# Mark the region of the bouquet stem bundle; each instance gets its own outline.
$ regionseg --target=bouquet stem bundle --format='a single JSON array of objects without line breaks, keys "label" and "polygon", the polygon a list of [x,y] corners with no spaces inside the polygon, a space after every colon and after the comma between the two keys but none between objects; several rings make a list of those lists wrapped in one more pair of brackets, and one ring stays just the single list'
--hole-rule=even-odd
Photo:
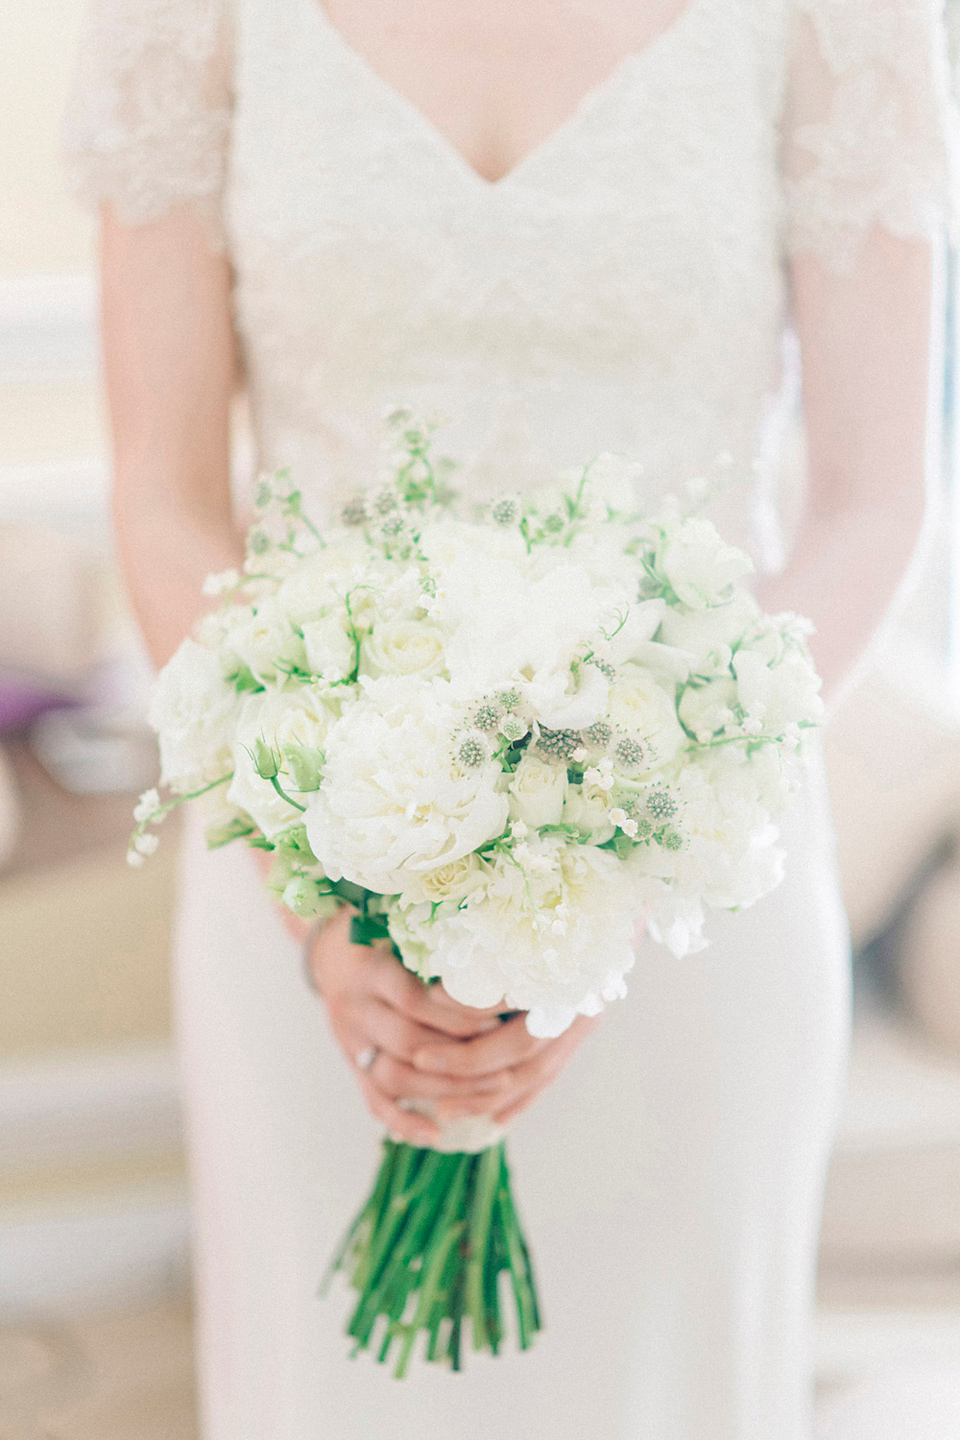
[{"label": "bouquet stem bundle", "polygon": [[515,1304],[519,1348],[528,1349],[541,1324],[534,1276],[528,1246],[516,1213],[503,1141],[479,1153],[443,1153],[385,1139],[383,1160],[372,1192],[338,1248],[324,1282],[324,1291],[335,1273],[342,1270],[360,1297],[346,1328],[357,1354],[362,1350],[375,1351],[378,1362],[388,1363],[396,1346],[395,1376],[405,1375],[421,1331],[426,1337],[426,1359],[461,1370],[464,1322],[469,1319],[474,1349],[497,1353],[505,1332],[501,1309],[501,1274],[508,1274]]}]

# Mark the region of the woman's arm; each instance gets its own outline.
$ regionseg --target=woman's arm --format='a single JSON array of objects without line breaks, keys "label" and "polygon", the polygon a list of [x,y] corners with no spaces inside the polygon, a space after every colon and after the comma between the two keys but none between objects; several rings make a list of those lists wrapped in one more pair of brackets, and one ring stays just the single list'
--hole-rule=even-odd
[{"label": "woman's arm", "polygon": [[211,251],[198,219],[184,208],[150,224],[128,228],[117,223],[108,208],[101,229],[102,313],[104,368],[114,455],[114,519],[120,557],[134,608],[155,663],[164,664],[203,610],[201,587],[206,574],[239,564],[244,550],[231,513],[229,474],[229,418],[237,371],[230,311],[230,271],[226,258]]},{"label": "woman's arm", "polygon": [[801,345],[808,456],[808,494],[797,540],[785,572],[758,583],[758,597],[767,611],[793,610],[811,617],[817,627],[811,645],[829,699],[848,680],[894,598],[917,547],[924,519],[932,445],[931,362],[934,304],[938,298],[931,245],[924,242],[902,240],[878,229],[867,238],[852,272],[836,274],[810,254],[795,257],[792,270],[795,321]]}]

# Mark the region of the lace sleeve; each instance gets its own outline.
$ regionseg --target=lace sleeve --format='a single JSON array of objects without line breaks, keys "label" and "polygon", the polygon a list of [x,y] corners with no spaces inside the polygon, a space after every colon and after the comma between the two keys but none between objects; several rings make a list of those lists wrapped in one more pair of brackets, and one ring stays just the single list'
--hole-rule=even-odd
[{"label": "lace sleeve", "polygon": [[199,214],[215,247],[222,248],[221,201],[230,123],[232,50],[226,0],[93,0],[79,50],[72,90],[63,124],[63,147],[69,187],[82,202],[93,205],[109,201],[122,223],[134,225],[157,219],[176,205],[188,205]]},{"label": "lace sleeve", "polygon": [[864,235],[876,224],[904,238],[926,237],[944,224],[950,211],[955,135],[942,7],[938,0],[796,0],[784,142],[787,247],[790,252],[814,251],[836,270],[850,269]]}]

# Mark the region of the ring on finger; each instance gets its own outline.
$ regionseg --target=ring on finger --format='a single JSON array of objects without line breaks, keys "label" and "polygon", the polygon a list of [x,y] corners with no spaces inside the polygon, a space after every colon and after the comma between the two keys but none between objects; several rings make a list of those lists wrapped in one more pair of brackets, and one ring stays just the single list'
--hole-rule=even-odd
[{"label": "ring on finger", "polygon": [[355,1058],[355,1063],[358,1069],[365,1073],[369,1073],[373,1066],[380,1052],[378,1047],[374,1046],[370,1046],[361,1051]]}]

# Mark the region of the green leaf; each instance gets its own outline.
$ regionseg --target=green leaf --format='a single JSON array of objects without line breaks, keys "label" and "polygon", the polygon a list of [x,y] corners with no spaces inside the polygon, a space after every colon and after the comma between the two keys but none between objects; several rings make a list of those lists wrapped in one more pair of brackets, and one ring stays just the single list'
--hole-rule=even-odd
[{"label": "green leaf", "polygon": [[371,915],[357,915],[352,918],[350,929],[350,942],[356,945],[369,946],[382,939],[389,939],[390,933],[386,917]]}]

